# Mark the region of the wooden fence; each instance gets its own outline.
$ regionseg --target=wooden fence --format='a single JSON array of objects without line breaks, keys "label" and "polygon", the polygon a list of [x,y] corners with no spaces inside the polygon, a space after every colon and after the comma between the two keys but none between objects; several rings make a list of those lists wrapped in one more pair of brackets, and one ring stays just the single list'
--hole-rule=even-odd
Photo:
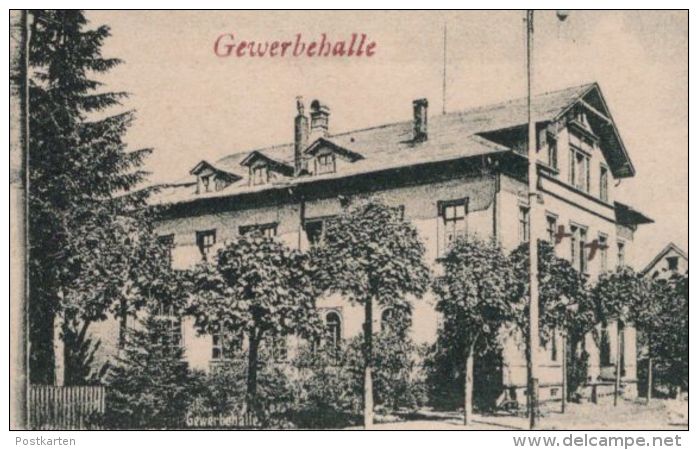
[{"label": "wooden fence", "polygon": [[105,388],[101,386],[51,386],[31,385],[29,393],[29,429],[40,430],[66,430],[95,429],[100,428],[98,420],[105,409]]}]

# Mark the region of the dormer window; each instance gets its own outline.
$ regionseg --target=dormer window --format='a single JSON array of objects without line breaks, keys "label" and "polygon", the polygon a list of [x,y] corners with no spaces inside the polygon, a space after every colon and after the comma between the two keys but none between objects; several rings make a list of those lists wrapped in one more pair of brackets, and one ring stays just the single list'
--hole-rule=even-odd
[{"label": "dormer window", "polygon": [[203,192],[210,192],[210,176],[202,176],[201,179],[201,183],[203,188]]},{"label": "dormer window", "polygon": [[251,173],[252,185],[260,185],[268,183],[268,171],[266,166],[258,166],[251,169],[252,175]]},{"label": "dormer window", "polygon": [[316,160],[316,174],[334,173],[336,170],[336,164],[335,155],[331,153],[323,154],[318,156]]}]

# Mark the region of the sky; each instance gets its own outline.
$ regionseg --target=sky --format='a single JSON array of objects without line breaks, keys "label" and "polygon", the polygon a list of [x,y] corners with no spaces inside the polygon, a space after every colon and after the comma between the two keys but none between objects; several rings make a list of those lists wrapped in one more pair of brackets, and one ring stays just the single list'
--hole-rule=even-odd
[{"label": "sky", "polygon": [[[292,141],[297,96],[303,96],[307,105],[316,98],[331,106],[330,129],[332,133],[412,119],[412,99],[428,97],[430,114],[439,114],[443,107],[444,25],[447,30],[446,75],[446,111],[455,111],[526,95],[524,11],[395,12],[375,11],[370,12],[90,11],[87,16],[91,26],[110,25],[112,34],[103,47],[104,56],[121,58],[125,62],[100,79],[109,89],[131,93],[122,108],[135,110],[137,119],[125,138],[130,149],[154,148],[146,166],[153,182],[182,180],[199,160],[214,161],[230,153]],[[564,22],[551,11],[536,11],[534,25],[534,94],[595,81],[599,83],[637,172],[635,178],[625,179],[616,187],[616,198],[653,218],[656,223],[638,228],[635,240],[635,255],[639,270],[670,241],[688,250],[688,19],[687,12],[657,11],[572,11]],[[260,41],[291,40],[300,32],[306,41],[316,40],[325,32],[329,40],[349,39],[352,33],[365,33],[377,46],[371,58],[220,58],[213,51],[216,37],[231,32],[237,41]]]}]

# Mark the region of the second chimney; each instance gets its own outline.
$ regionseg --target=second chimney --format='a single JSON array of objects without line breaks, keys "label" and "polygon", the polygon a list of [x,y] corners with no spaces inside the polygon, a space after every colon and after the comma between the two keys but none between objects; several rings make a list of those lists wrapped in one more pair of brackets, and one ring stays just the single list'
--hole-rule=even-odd
[{"label": "second chimney", "polygon": [[414,141],[419,142],[427,140],[428,134],[427,130],[428,120],[428,100],[425,98],[413,100],[414,122]]},{"label": "second chimney", "polygon": [[314,100],[311,104],[310,109],[310,125],[311,143],[321,137],[327,137],[329,130],[329,119],[330,111],[329,107],[318,100]]},{"label": "second chimney", "polygon": [[303,154],[308,145],[308,119],[304,113],[304,106],[302,97],[296,97],[298,115],[294,119],[294,176],[299,176],[301,172],[305,169],[305,162]]}]

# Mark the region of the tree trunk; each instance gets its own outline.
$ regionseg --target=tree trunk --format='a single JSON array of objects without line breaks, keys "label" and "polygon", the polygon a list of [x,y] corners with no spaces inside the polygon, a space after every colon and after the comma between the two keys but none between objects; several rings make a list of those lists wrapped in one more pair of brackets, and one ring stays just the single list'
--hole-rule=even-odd
[{"label": "tree trunk", "polygon": [[127,318],[128,320],[127,308],[125,303],[126,302],[122,300],[120,304],[119,315],[119,350],[123,350],[125,348],[126,340]]},{"label": "tree trunk", "polygon": [[373,424],[373,398],[372,375],[372,299],[367,299],[365,303],[364,343],[365,347],[364,391],[364,428],[367,429],[371,428]]},{"label": "tree trunk", "polygon": [[247,392],[248,410],[251,408],[257,413],[257,383],[258,349],[261,333],[259,333],[254,329],[250,331],[249,338],[248,361]]},{"label": "tree trunk", "polygon": [[63,386],[65,381],[65,347],[63,337],[63,332],[64,322],[62,313],[56,312],[54,316],[53,329],[54,366],[54,386]]},{"label": "tree trunk", "polygon": [[646,395],[647,403],[649,403],[652,397],[653,392],[653,359],[651,356],[648,358],[647,381],[647,393]]},{"label": "tree trunk", "polygon": [[621,336],[620,327],[618,322],[616,322],[617,333],[616,340],[617,340],[616,345],[615,371],[614,396],[614,406],[617,406],[620,393],[621,367],[620,368],[621,356]]},{"label": "tree trunk", "polygon": [[473,378],[474,356],[474,343],[466,347],[464,381],[464,425],[470,425],[472,422],[472,404],[473,400],[472,396],[473,390]]},{"label": "tree trunk", "polygon": [[565,414],[567,399],[568,384],[567,365],[567,357],[568,351],[567,347],[568,343],[566,334],[563,334],[562,343],[562,389],[561,408],[561,412]]}]

